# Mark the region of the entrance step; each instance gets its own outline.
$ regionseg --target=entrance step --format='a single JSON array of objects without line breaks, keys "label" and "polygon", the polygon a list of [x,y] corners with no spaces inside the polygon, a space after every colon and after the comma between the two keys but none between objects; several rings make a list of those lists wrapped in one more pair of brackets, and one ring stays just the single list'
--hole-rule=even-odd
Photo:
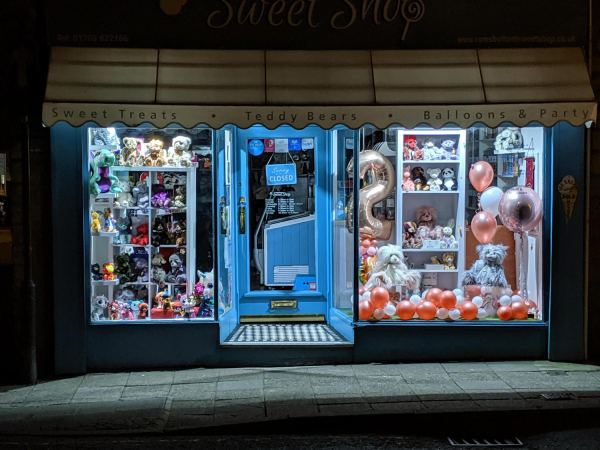
[{"label": "entrance step", "polygon": [[261,346],[292,346],[296,347],[300,346],[339,347],[351,347],[353,344],[345,338],[332,327],[326,324],[304,323],[285,323],[274,324],[239,324],[221,346],[225,347],[230,346],[248,346],[252,347]]}]

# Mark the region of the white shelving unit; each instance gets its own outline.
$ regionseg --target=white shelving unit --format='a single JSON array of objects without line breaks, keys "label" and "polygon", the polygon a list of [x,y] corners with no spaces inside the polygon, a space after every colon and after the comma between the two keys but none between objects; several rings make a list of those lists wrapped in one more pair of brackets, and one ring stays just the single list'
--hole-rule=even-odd
[{"label": "white shelving unit", "polygon": [[[415,265],[413,270],[426,274],[437,274],[437,284],[439,288],[453,289],[458,286],[460,274],[465,263],[465,208],[466,190],[465,169],[466,147],[466,130],[456,129],[435,130],[431,129],[418,129],[416,130],[398,130],[398,147],[402,146],[406,135],[416,136],[418,143],[427,138],[433,139],[438,148],[442,139],[451,138],[457,141],[456,145],[458,160],[415,160],[399,161],[396,169],[397,181],[396,209],[397,213],[396,242],[401,246],[403,239],[403,223],[407,221],[416,221],[415,213],[419,207],[427,205],[435,208],[438,216],[437,225],[444,227],[450,219],[455,219],[453,233],[458,243],[458,248],[437,248],[403,249],[410,263]],[[411,169],[415,167],[421,166],[425,169],[450,167],[454,169],[458,187],[458,191],[412,191],[406,192],[401,190],[404,165],[410,165]],[[424,264],[429,264],[432,256],[437,256],[442,262],[442,255],[447,252],[454,253],[455,257],[454,264],[458,269],[448,270],[443,269],[429,270],[424,268]]]}]

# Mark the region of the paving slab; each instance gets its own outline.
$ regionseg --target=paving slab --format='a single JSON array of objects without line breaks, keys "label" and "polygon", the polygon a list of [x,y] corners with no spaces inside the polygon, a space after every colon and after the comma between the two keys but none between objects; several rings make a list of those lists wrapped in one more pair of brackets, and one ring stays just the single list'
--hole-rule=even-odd
[{"label": "paving slab", "polygon": [[492,372],[493,370],[484,362],[476,362],[472,363],[442,363],[442,367],[449,373],[475,372]]},{"label": "paving slab", "polygon": [[0,388],[0,405],[21,403],[25,400],[32,390],[33,390],[34,386],[7,386]]},{"label": "paving slab", "polygon": [[74,402],[106,402],[112,400],[118,400],[121,396],[125,386],[103,387],[105,386],[82,386],[74,393],[72,400]]},{"label": "paving slab", "polygon": [[216,381],[211,383],[178,384],[172,385],[168,396],[175,400],[187,400],[191,401],[214,400],[216,395]]},{"label": "paving slab", "polygon": [[163,385],[139,386],[125,386],[121,396],[122,399],[133,398],[166,398],[169,394],[171,387],[170,383]]},{"label": "paving slab", "polygon": [[509,390],[510,386],[506,383],[494,372],[456,372],[451,374],[452,378],[459,387],[466,390]]},{"label": "paving slab", "polygon": [[125,386],[146,386],[165,385],[169,385],[173,383],[174,379],[174,371],[167,371],[165,372],[134,372],[130,373],[127,381]]},{"label": "paving slab", "polygon": [[488,362],[487,365],[495,372],[531,372],[540,371],[539,367],[528,361],[508,361],[504,362]]},{"label": "paving slab", "polygon": [[573,372],[578,371],[593,371],[600,372],[600,366],[594,365],[579,364],[562,362],[544,361],[534,361],[533,364],[541,370],[545,371],[550,370],[561,370]]},{"label": "paving slab", "polygon": [[126,384],[130,374],[128,373],[111,373],[109,374],[89,374],[84,377],[81,383],[81,387],[112,387],[121,385],[122,387]]},{"label": "paving slab", "polygon": [[176,371],[174,374],[173,384],[187,384],[210,383],[217,382],[219,379],[219,374],[218,370],[212,369],[191,369],[189,370]]}]

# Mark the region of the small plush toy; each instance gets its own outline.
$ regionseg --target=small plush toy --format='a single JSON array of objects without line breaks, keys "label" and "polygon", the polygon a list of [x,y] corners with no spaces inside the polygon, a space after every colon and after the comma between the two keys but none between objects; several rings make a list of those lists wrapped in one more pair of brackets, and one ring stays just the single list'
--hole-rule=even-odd
[{"label": "small plush toy", "polygon": [[437,168],[430,168],[426,170],[429,177],[427,183],[430,191],[441,191],[442,181],[440,178],[441,169]]},{"label": "small plush toy", "polygon": [[95,211],[91,210],[91,216],[92,220],[91,227],[92,231],[97,232],[101,232],[102,228],[100,224],[100,214]]},{"label": "small plush toy", "polygon": [[416,213],[417,236],[424,240],[432,240],[441,239],[442,235],[442,226],[436,225],[437,221],[437,210],[432,206],[421,206]]},{"label": "small plush toy", "polygon": [[121,140],[123,141],[122,156],[122,165],[127,166],[133,166],[135,167],[143,165],[145,159],[138,147],[142,148],[142,141],[136,138],[125,137]]},{"label": "small plush toy", "polygon": [[121,285],[132,281],[133,273],[130,266],[129,261],[129,256],[126,254],[118,254],[115,258],[115,272],[118,278]]},{"label": "small plush toy", "polygon": [[400,247],[391,244],[379,248],[377,252],[377,261],[374,266],[370,277],[364,288],[370,290],[378,286],[383,287],[388,290],[397,285],[405,286],[411,290],[415,290],[420,286],[421,276],[419,272],[409,270],[404,262],[405,260],[404,255]]},{"label": "small plush toy", "polygon": [[415,222],[409,222],[404,222],[404,233],[402,247],[410,249],[412,248],[417,249],[422,248],[423,244],[421,239],[417,237],[416,233],[417,231],[417,227]]},{"label": "small plush toy", "polygon": [[159,216],[155,218],[152,230],[152,244],[155,248],[161,245],[166,245],[170,244],[170,240],[167,234],[167,226],[165,221],[163,217]]},{"label": "small plush toy", "polygon": [[480,258],[474,262],[470,269],[462,275],[461,282],[461,286],[471,285],[504,287],[508,286],[504,271],[503,262],[507,255],[506,251],[508,247],[501,244],[482,244],[475,247]]},{"label": "small plush toy", "polygon": [[412,168],[411,172],[412,180],[414,184],[416,191],[427,190],[430,188],[427,185],[427,180],[424,175],[424,169],[419,166]]},{"label": "small plush toy", "polygon": [[103,277],[101,273],[100,265],[97,263],[91,265],[92,280],[97,281],[102,280]]},{"label": "small plush toy", "polygon": [[119,316],[120,306],[118,302],[114,300],[113,301],[109,303],[108,307],[109,315],[109,320],[119,320]]},{"label": "small plush toy", "polygon": [[147,319],[148,311],[149,307],[147,303],[143,302],[142,302],[138,305],[139,311],[137,316],[137,320],[143,320]]},{"label": "small plush toy", "polygon": [[131,241],[131,219],[128,217],[120,217],[117,221],[116,225],[116,229],[119,234],[117,237],[113,238],[113,242],[119,244],[129,244]]},{"label": "small plush toy", "polygon": [[115,163],[115,156],[110,150],[102,149],[93,157],[91,165],[92,167],[92,174],[90,178],[90,195],[97,195],[101,193],[120,193],[121,190],[118,184],[118,178],[111,173],[111,168]]},{"label": "small plush toy", "polygon": [[443,254],[444,270],[455,270],[456,268],[455,263],[454,265],[455,254],[453,253],[448,252]]},{"label": "small plush toy", "polygon": [[457,179],[456,181],[454,169],[448,167],[443,169],[442,174],[442,184],[441,189],[444,191],[456,191],[458,188]]},{"label": "small plush toy", "polygon": [[167,274],[163,268],[159,266],[153,266],[152,271],[151,281],[160,285],[166,282],[166,278]]},{"label": "small plush toy", "polygon": [[402,190],[405,191],[414,191],[415,189],[415,185],[412,179],[411,178],[411,171],[410,166],[405,166],[404,168],[403,175]]},{"label": "small plush toy", "polygon": [[169,258],[169,264],[171,267],[171,271],[167,275],[166,281],[169,283],[185,284],[187,280],[186,271],[182,257],[177,253],[173,253]]},{"label": "small plush toy", "polygon": [[453,139],[446,139],[442,141],[440,145],[441,145],[440,150],[444,152],[445,152],[445,158],[443,159],[454,160],[458,160],[459,158],[455,147],[457,142]]},{"label": "small plush toy", "polygon": [[178,296],[183,310],[183,317],[188,319],[195,318],[196,316],[195,308],[196,304],[195,300],[190,296],[184,295],[182,296]]},{"label": "small plush toy", "polygon": [[121,309],[120,313],[122,321],[123,320],[134,320],[134,317],[133,317],[131,305],[127,303],[125,303],[121,305]]},{"label": "small plush toy", "polygon": [[116,223],[113,217],[111,209],[107,207],[107,208],[104,209],[104,224],[103,231],[108,232],[114,232],[116,229]]},{"label": "small plush toy", "polygon": [[494,144],[495,150],[505,150],[523,148],[523,137],[521,132],[518,127],[509,127],[498,134],[498,135]]},{"label": "small plush toy", "polygon": [[164,143],[157,139],[152,139],[147,146],[148,154],[145,159],[144,163],[146,166],[163,167],[167,162],[167,156],[165,150],[163,149]]},{"label": "small plush toy", "polygon": [[158,253],[153,256],[152,263],[153,266],[162,266],[167,263],[166,259],[164,257],[161,253]]},{"label": "small plush toy", "polygon": [[176,189],[176,195],[173,201],[173,206],[177,208],[184,208],[186,205],[186,187],[184,186],[178,186]]},{"label": "small plush toy", "polygon": [[133,269],[133,275],[137,282],[141,282],[143,283],[149,281],[148,272],[148,263],[147,259],[142,257],[132,258],[135,265]]},{"label": "small plush toy", "polygon": [[185,246],[186,244],[186,222],[182,220],[176,223],[174,229],[174,233],[176,237],[176,245],[181,246]]},{"label": "small plush toy", "polygon": [[440,156],[440,150],[437,146],[436,148],[434,141],[430,139],[427,139],[424,143],[423,147],[422,147],[424,154],[424,160],[428,161],[429,160],[436,160],[441,159]]},{"label": "small plush toy", "polygon": [[442,237],[440,247],[443,248],[458,248],[458,242],[452,233],[452,228],[450,227],[444,227],[442,230]]},{"label": "small plush toy", "polygon": [[148,207],[149,203],[149,188],[145,182],[138,182],[132,189],[133,196],[132,201],[132,205],[136,205],[139,208],[144,208]]},{"label": "small plush toy", "polygon": [[404,138],[404,154],[405,156],[408,152],[408,158],[404,157],[405,160],[411,160],[415,159],[414,153],[418,151],[419,151],[419,146],[418,148],[416,136],[412,135],[406,135]]},{"label": "small plush toy", "polygon": [[118,185],[122,192],[118,194],[117,198],[115,199],[114,206],[121,206],[126,207],[132,205],[132,197],[131,193],[134,186],[133,182],[126,180],[119,180]]},{"label": "small plush toy", "polygon": [[92,321],[106,320],[104,312],[108,306],[108,300],[106,296],[102,295],[96,295],[92,297],[91,301],[92,317]]},{"label": "small plush toy", "polygon": [[179,136],[173,139],[173,154],[170,160],[170,165],[174,166],[183,167],[191,167],[192,163],[193,155],[189,150],[192,141],[189,137]]},{"label": "small plush toy", "polygon": [[440,265],[441,263],[438,257],[436,256],[432,256],[431,258],[430,256],[431,264],[437,265]]},{"label": "small plush toy", "polygon": [[103,272],[104,274],[103,279],[106,280],[115,280],[117,277],[114,271],[115,268],[113,263],[105,263],[103,266]]},{"label": "small plush toy", "polygon": [[142,223],[136,227],[137,235],[131,238],[131,244],[137,245],[144,246],[148,245],[148,233],[149,227],[147,223]]},{"label": "small plush toy", "polygon": [[168,193],[163,184],[155,184],[151,187],[154,194],[152,198],[151,203],[154,208],[168,209],[171,205],[172,201]]}]

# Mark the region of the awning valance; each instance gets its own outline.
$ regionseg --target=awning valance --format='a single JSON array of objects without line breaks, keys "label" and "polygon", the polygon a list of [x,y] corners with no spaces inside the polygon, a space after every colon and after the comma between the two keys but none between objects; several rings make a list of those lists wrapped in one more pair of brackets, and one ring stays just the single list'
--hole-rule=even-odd
[{"label": "awning valance", "polygon": [[315,124],[327,129],[339,124],[356,128],[369,123],[381,129],[394,123],[411,129],[423,123],[438,128],[450,123],[465,128],[480,122],[492,127],[508,122],[521,127],[535,121],[549,127],[562,120],[578,126],[596,120],[597,109],[582,51],[576,48],[401,51],[256,51],[54,48],[52,52],[42,121],[48,126],[63,120],[76,127],[90,121],[105,127],[119,122],[132,127],[147,122],[161,128],[174,123],[189,128],[203,124],[217,129],[229,123],[244,128],[257,124],[272,128],[285,124],[300,128]]}]

